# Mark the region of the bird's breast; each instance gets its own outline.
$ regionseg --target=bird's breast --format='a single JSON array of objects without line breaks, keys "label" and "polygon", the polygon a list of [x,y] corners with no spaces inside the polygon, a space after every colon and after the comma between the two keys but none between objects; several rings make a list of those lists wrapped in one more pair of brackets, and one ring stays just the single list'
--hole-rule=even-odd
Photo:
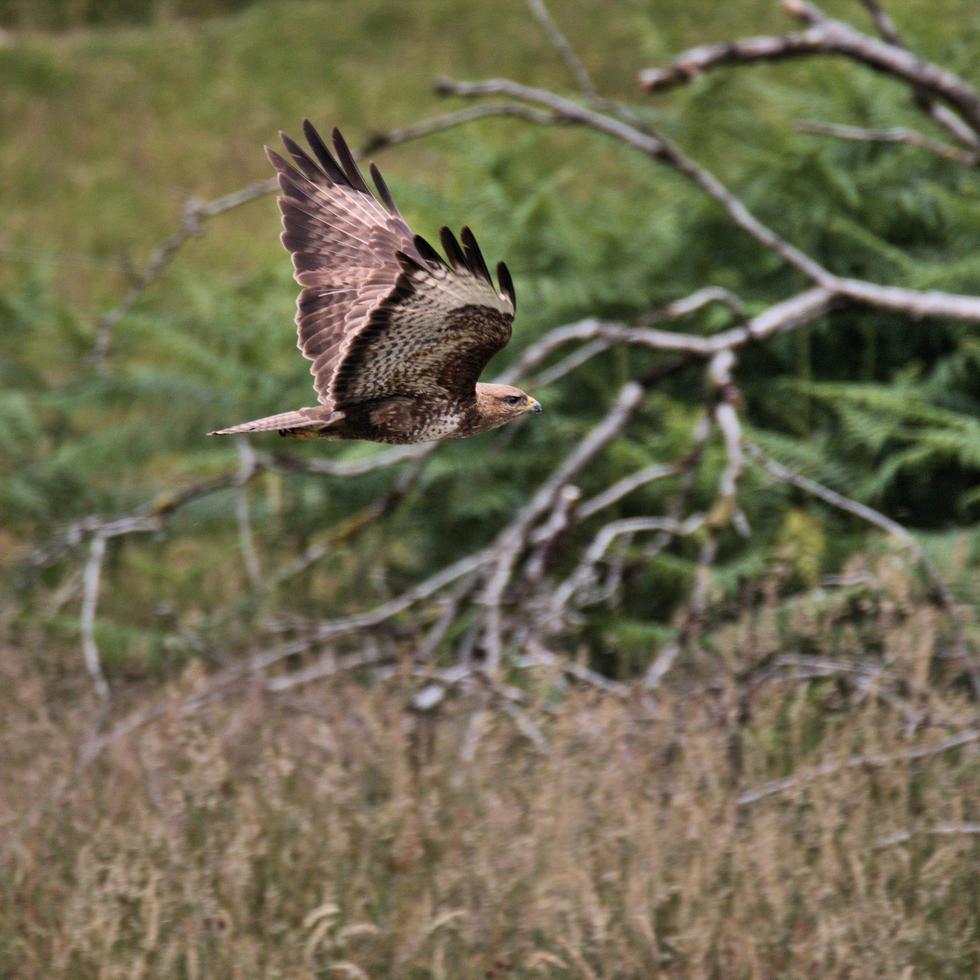
[{"label": "bird's breast", "polygon": [[466,414],[466,406],[438,398],[421,398],[392,397],[346,408],[350,437],[394,444],[409,444],[440,440],[458,435]]}]

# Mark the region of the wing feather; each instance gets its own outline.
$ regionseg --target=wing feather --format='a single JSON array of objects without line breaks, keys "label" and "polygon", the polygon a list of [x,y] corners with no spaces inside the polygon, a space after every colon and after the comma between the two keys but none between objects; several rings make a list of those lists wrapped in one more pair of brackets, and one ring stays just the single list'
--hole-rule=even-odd
[{"label": "wing feather", "polygon": [[341,133],[334,129],[332,153],[308,119],[302,125],[313,156],[289,137],[281,134],[292,163],[271,148],[266,151],[278,174],[284,245],[292,255],[295,280],[303,287],[297,301],[297,345],[309,361],[320,402],[333,406],[398,395],[416,397],[439,394],[459,399],[473,396],[473,387],[488,360],[509,341],[514,310],[513,285],[505,267],[499,265],[500,292],[496,288],[475,238],[468,228],[461,230],[462,246],[447,227],[439,233],[449,262],[406,225],[380,172],[372,164],[371,173],[380,201],[373,195]]}]

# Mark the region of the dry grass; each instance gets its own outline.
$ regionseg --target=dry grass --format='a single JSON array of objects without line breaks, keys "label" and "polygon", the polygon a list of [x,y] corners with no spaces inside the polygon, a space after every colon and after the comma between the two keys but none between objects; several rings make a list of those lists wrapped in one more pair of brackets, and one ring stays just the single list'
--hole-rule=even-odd
[{"label": "dry grass", "polygon": [[[528,713],[548,741],[544,753],[478,689],[455,699],[434,719],[408,711],[410,684],[399,674],[369,685],[350,677],[280,700],[247,690],[189,713],[179,705],[208,681],[193,667],[166,694],[171,708],[160,720],[116,741],[82,772],[76,769],[78,748],[90,734],[91,708],[67,698],[52,658],[43,676],[26,655],[4,656],[0,810],[5,842],[0,891],[0,973],[5,977],[786,977],[968,977],[980,971],[980,902],[977,879],[979,774],[978,741],[913,760],[900,757],[918,746],[934,746],[976,723],[975,709],[959,694],[908,696],[930,715],[914,732],[895,700],[846,690],[840,680],[697,683],[693,669],[655,703],[564,687],[556,675],[527,677]],[[882,607],[874,616],[892,666],[912,676],[936,644],[936,613],[926,605],[902,612]],[[751,644],[764,657],[779,636],[830,636],[844,658],[868,640],[803,603],[787,616],[753,615]],[[719,656],[746,663],[749,621],[716,636]],[[789,774],[797,783],[754,802],[738,802],[744,791]],[[839,765],[858,753],[868,763]]]}]

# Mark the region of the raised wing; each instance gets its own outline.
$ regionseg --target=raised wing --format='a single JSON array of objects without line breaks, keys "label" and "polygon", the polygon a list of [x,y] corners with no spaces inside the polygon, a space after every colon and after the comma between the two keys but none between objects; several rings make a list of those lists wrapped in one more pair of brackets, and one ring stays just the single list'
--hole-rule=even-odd
[{"label": "raised wing", "polygon": [[383,206],[370,191],[339,131],[333,130],[335,159],[307,119],[303,127],[316,161],[287,136],[281,135],[295,167],[274,151],[266,150],[279,175],[284,232],[281,240],[292,255],[296,280],[303,287],[297,305],[298,346],[311,363],[315,389],[322,403],[337,406],[392,395],[424,396],[443,392],[459,398],[469,394],[487,361],[508,342],[514,311],[514,287],[504,264],[497,266],[502,292],[497,291],[471,231],[463,229],[461,246],[446,228],[441,232],[448,263],[421,237],[413,235],[399,212],[377,168],[370,167]]}]

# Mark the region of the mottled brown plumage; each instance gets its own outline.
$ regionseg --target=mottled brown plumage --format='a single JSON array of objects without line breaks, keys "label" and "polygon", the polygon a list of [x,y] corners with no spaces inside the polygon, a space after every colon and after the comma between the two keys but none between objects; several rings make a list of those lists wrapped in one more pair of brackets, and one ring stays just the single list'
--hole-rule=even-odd
[{"label": "mottled brown plumage", "polygon": [[472,435],[497,427],[529,411],[540,412],[538,402],[511,386],[477,383],[486,363],[509,342],[516,301],[513,284],[505,264],[498,264],[498,291],[471,230],[463,227],[459,242],[447,227],[439,233],[447,259],[407,226],[376,166],[370,169],[380,200],[373,195],[338,129],[333,131],[334,156],[307,119],[303,128],[313,156],[284,134],[280,134],[293,163],[267,147],[267,153],[278,173],[283,228],[282,242],[292,256],[295,278],[302,288],[297,303],[298,346],[310,364],[320,405],[247,422],[211,433],[222,435],[275,430],[291,438],[361,439],[398,445]]}]

